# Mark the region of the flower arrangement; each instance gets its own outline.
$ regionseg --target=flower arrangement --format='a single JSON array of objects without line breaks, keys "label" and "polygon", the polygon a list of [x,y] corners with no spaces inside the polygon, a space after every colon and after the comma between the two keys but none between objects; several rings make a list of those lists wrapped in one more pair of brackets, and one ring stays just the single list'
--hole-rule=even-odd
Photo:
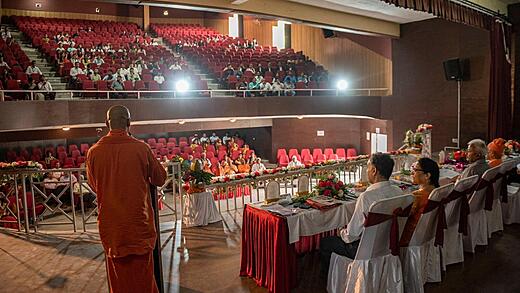
[{"label": "flower arrangement", "polygon": [[210,184],[213,176],[211,173],[203,171],[202,166],[199,160],[196,160],[194,165],[192,167],[185,171],[182,178],[185,183],[182,187],[189,193],[197,193],[205,191],[205,185]]},{"label": "flower arrangement", "polygon": [[1,162],[0,163],[0,170],[3,171],[12,171],[24,169],[33,169],[42,170],[44,169],[43,165],[37,162],[33,161],[18,161],[9,163]]},{"label": "flower arrangement", "polygon": [[508,155],[512,153],[520,153],[520,143],[514,140],[508,140],[505,144],[505,148],[504,152],[507,156]]},{"label": "flower arrangement", "polygon": [[431,131],[433,128],[434,127],[430,124],[423,123],[423,124],[418,125],[417,129],[416,130],[417,133],[423,133],[429,131]]},{"label": "flower arrangement", "polygon": [[405,135],[405,138],[403,142],[404,144],[402,148],[400,149],[421,149],[423,144],[422,137],[421,133],[415,133],[411,130],[408,130]]},{"label": "flower arrangement", "polygon": [[315,187],[315,191],[318,195],[322,195],[339,199],[343,199],[348,192],[347,187],[342,181],[338,179],[334,173],[330,173],[322,177],[321,177],[318,183]]}]

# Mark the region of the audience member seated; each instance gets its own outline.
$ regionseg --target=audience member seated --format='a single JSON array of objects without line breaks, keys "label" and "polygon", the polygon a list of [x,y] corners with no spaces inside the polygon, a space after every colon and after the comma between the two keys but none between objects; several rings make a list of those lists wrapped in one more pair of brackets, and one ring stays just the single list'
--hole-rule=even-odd
[{"label": "audience member seated", "polygon": [[485,171],[489,169],[489,165],[486,161],[487,150],[485,142],[479,139],[474,139],[468,143],[468,149],[466,157],[470,164],[463,172],[460,176],[460,179],[468,178],[474,175],[478,175],[480,179]]},{"label": "audience member seated", "polygon": [[241,153],[235,161],[235,163],[237,167],[238,173],[248,173],[251,171],[251,167],[245,159],[243,154]]},{"label": "audience member seated", "polygon": [[364,227],[365,216],[368,212],[369,208],[374,202],[403,194],[402,190],[396,186],[392,185],[389,181],[391,175],[394,167],[394,161],[389,155],[378,153],[372,155],[369,160],[367,170],[367,175],[368,179],[371,184],[358,198],[353,215],[348,224],[346,229],[340,230],[340,236],[333,236],[324,238],[320,242],[321,270],[324,274],[328,271],[331,254],[334,253],[353,259],[356,254]]},{"label": "audience member seated", "polygon": [[412,167],[412,173],[413,183],[419,185],[420,189],[413,192],[414,200],[411,210],[400,239],[400,246],[408,246],[418,222],[428,201],[429,196],[432,191],[439,186],[439,168],[436,162],[429,158],[420,158]]},{"label": "audience member seated", "polygon": [[28,66],[25,72],[26,72],[27,75],[36,74],[42,75],[42,73],[40,69],[36,65],[36,61],[32,61],[31,66]]},{"label": "audience member seated", "polygon": [[251,172],[261,172],[266,170],[266,169],[265,165],[261,162],[261,158],[259,157],[257,157],[254,163],[253,163],[251,168]]},{"label": "audience member seated", "polygon": [[501,138],[497,138],[492,141],[492,142],[488,144],[487,149],[488,147],[488,158],[489,162],[488,163],[490,168],[496,167],[502,163],[502,159],[504,155],[505,143],[507,142],[503,139]]},{"label": "audience member seated", "polygon": [[305,166],[304,164],[300,162],[296,156],[292,156],[291,160],[288,165],[287,167],[290,168],[300,168]]}]

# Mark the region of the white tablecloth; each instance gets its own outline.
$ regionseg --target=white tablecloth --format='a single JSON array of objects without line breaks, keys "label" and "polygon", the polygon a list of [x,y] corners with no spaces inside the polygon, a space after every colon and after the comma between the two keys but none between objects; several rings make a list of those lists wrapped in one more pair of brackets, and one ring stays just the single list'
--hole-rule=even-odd
[{"label": "white tablecloth", "polygon": [[213,198],[212,194],[209,192],[198,193],[188,194],[184,195],[184,211],[183,222],[187,227],[200,226],[205,226],[211,223],[221,221],[221,217],[218,211]]}]

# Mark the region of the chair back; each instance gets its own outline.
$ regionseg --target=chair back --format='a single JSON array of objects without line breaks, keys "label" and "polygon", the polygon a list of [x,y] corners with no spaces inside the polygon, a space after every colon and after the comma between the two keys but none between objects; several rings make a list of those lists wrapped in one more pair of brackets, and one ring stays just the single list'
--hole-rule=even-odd
[{"label": "chair back", "polygon": [[[460,219],[461,198],[457,198],[459,199],[453,200],[448,203],[445,208],[446,222],[448,229],[451,227],[458,227]],[[472,176],[459,180],[455,183],[453,190],[461,192],[465,191],[473,187],[477,184],[479,179],[477,174]]]},{"label": "chair back", "polygon": [[[429,212],[422,214],[417,224],[409,243],[409,246],[420,246],[429,241],[435,237],[437,221],[438,219],[438,207]],[[450,195],[454,187],[453,183],[447,185],[436,188],[431,192],[429,196],[429,200],[438,202],[442,200]]]},{"label": "chair back", "polygon": [[501,174],[505,174],[516,167],[517,163],[517,160],[507,158],[509,159],[504,160],[502,164],[499,166],[501,166],[500,171]]},{"label": "chair back", "polygon": [[309,178],[307,175],[303,175],[299,177],[297,182],[298,186],[298,192],[302,192],[309,191]]},{"label": "chair back", "polygon": [[[376,225],[364,228],[357,253],[355,259],[369,259],[391,254],[390,247],[390,233],[392,221],[388,220]],[[369,208],[369,212],[391,215],[395,209],[400,208],[404,209],[413,203],[414,199],[413,195],[410,194],[406,195],[398,196],[374,202]],[[404,218],[399,220],[399,238],[402,232],[406,218]]]},{"label": "chair back", "polygon": [[276,181],[272,180],[274,181],[270,181],[266,186],[265,191],[265,198],[267,199],[278,198],[280,195],[280,184]]},{"label": "chair back", "polygon": [[[473,213],[480,210],[484,208],[486,195],[486,188],[482,188],[484,189],[477,190],[475,191],[469,200],[470,213]],[[488,181],[490,181],[495,178],[496,175],[500,169],[500,166],[496,166],[496,167],[486,170],[481,179]]]}]

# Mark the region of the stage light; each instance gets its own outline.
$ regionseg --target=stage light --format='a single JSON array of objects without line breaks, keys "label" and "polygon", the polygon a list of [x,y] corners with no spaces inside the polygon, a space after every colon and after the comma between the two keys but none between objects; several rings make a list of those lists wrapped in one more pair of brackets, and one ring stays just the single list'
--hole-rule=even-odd
[{"label": "stage light", "polygon": [[343,80],[339,80],[336,85],[338,89],[342,91],[345,90],[349,87],[349,85],[347,81],[342,79]]},{"label": "stage light", "polygon": [[62,130],[65,131],[69,131],[70,129],[70,127],[63,127]]},{"label": "stage light", "polygon": [[184,120],[180,120],[178,123],[181,125],[185,124],[185,121]]},{"label": "stage light", "polygon": [[168,16],[169,14],[168,10],[164,10],[163,13],[163,15]]},{"label": "stage light", "polygon": [[236,123],[236,119],[234,118],[229,120],[231,121],[230,122],[234,123],[235,121]]},{"label": "stage light", "polygon": [[298,119],[302,119],[305,117],[302,115],[298,115],[297,117]]},{"label": "stage light", "polygon": [[176,91],[183,92],[187,91],[189,88],[189,83],[185,80],[178,80],[175,85]]}]

